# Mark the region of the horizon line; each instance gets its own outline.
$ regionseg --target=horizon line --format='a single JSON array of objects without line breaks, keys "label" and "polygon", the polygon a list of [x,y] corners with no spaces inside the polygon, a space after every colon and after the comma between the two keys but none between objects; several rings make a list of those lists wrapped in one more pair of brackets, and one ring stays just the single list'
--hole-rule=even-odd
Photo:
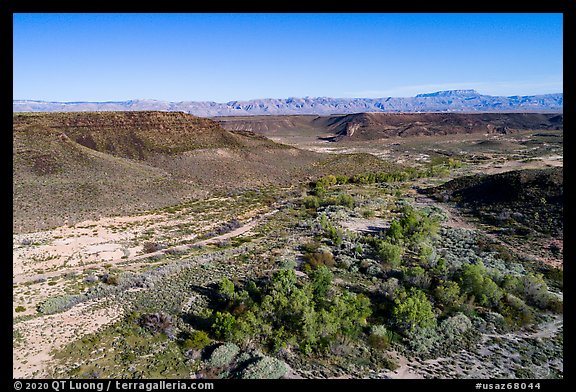
[{"label": "horizon line", "polygon": [[153,98],[133,98],[121,100],[107,100],[103,101],[93,100],[76,100],[64,101],[40,99],[32,99],[28,98],[14,99],[13,97],[13,102],[18,101],[44,102],[49,103],[64,103],[68,104],[79,103],[123,103],[131,101],[150,101],[174,103],[195,102],[204,102],[222,104],[228,104],[234,102],[247,102],[261,100],[276,100],[299,99],[318,99],[325,98],[350,100],[357,99],[377,99],[400,98],[428,98],[418,96],[445,92],[464,91],[474,91],[480,96],[503,97],[534,97],[538,96],[563,94],[563,91],[538,94],[525,94],[497,95],[483,94],[474,89],[452,89],[450,90],[442,90],[430,92],[420,93],[410,96],[392,96],[370,97],[364,97],[360,96],[356,97],[313,96],[292,96],[280,98],[276,97],[270,97],[243,99],[235,99],[224,102],[213,101],[209,100],[169,100]]}]

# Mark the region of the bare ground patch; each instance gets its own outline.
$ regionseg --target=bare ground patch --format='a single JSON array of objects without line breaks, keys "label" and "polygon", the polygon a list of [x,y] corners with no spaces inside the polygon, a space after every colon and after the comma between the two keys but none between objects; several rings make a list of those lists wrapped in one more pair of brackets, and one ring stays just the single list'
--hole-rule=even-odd
[{"label": "bare ground patch", "polygon": [[68,343],[87,334],[95,332],[102,327],[119,320],[123,313],[121,306],[105,306],[105,299],[80,304],[65,312],[57,314],[39,317],[18,323],[14,327],[14,331],[19,337],[19,341],[14,343],[13,356],[13,378],[42,378],[48,376],[47,372],[52,361],[52,351],[62,347]]}]

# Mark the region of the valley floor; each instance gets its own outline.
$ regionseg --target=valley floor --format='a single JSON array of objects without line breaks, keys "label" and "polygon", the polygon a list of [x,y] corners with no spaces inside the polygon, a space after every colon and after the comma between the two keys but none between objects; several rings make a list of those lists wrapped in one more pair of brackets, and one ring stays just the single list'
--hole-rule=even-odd
[{"label": "valley floor", "polygon": [[[367,148],[378,157],[399,161],[427,163],[441,146],[468,159],[468,163],[444,176],[412,179],[393,184],[333,184],[328,193],[335,198],[345,193],[354,199],[347,207],[332,202],[316,207],[305,206],[306,197],[313,194],[307,185],[276,187],[193,201],[131,216],[108,217],[36,232],[13,234],[13,374],[14,378],[131,377],[158,378],[225,377],[226,369],[209,375],[205,355],[181,349],[181,337],[152,335],[139,328],[135,320],[148,312],[166,312],[174,317],[174,328],[186,337],[200,329],[200,323],[189,320],[202,318],[211,311],[211,289],[225,278],[238,282],[268,278],[280,269],[293,269],[299,281],[307,281],[306,253],[301,246],[317,240],[335,256],[334,286],[349,288],[375,299],[385,291],[383,287],[395,275],[377,265],[371,254],[364,263],[351,254],[346,241],[381,235],[399,215],[398,206],[407,204],[419,211],[431,211],[442,218],[432,252],[444,252],[445,258],[480,257],[491,269],[507,275],[513,267],[519,277],[529,272],[562,268],[562,257],[538,250],[546,240],[562,244],[563,239],[535,238],[533,244],[495,230],[452,203],[441,203],[418,193],[414,190],[438,185],[452,178],[473,173],[492,174],[512,170],[562,166],[562,150],[542,144],[511,159],[510,150],[531,138],[521,134],[495,138],[496,150],[488,149],[477,139],[467,141],[475,150],[462,151],[464,143],[440,138],[422,148],[422,139],[390,140]],[[468,315],[474,322],[475,336],[453,352],[434,343],[419,353],[410,349],[398,334],[386,350],[371,346],[365,341],[337,340],[326,354],[301,355],[293,348],[264,352],[285,362],[289,368],[284,377],[321,378],[563,378],[563,314],[546,310],[537,310],[533,323],[508,331],[491,318],[494,310],[478,305]],[[329,143],[314,141],[304,147],[320,152],[366,152],[367,146],[332,147]],[[475,249],[477,238],[487,239],[498,252],[514,255],[511,263]],[[344,237],[344,245],[337,245],[320,227],[324,218]],[[547,279],[550,294],[562,297],[561,282]],[[376,309],[373,316],[381,322],[389,310]],[[248,345],[241,349],[251,354],[261,349]],[[225,340],[211,335],[212,345]],[[418,258],[406,251],[411,264]]]}]

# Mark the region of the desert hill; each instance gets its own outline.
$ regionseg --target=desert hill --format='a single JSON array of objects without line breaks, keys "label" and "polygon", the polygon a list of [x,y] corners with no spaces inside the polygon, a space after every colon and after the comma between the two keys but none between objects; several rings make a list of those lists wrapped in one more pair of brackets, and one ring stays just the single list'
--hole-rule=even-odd
[{"label": "desert hill", "polygon": [[112,214],[133,212],[139,209],[156,208],[176,203],[183,198],[196,198],[225,187],[246,187],[275,182],[289,182],[300,167],[319,160],[316,154],[281,145],[249,132],[234,133],[226,131],[213,121],[181,113],[147,112],[111,112],[107,113],[61,113],[17,114],[13,115],[13,170],[14,230],[24,230]]},{"label": "desert hill", "polygon": [[216,118],[224,128],[231,130],[247,129],[267,136],[284,135],[315,135],[326,140],[338,142],[351,141],[362,141],[393,137],[406,137],[420,135],[442,135],[468,133],[507,133],[524,130],[557,130],[563,128],[563,114],[537,113],[383,113],[358,113],[357,114],[326,116],[258,116],[220,117]]},{"label": "desert hill", "polygon": [[318,175],[328,174],[337,169],[349,174],[362,169],[367,158],[373,166],[386,166],[385,162],[371,156],[358,159],[353,155],[330,157],[330,164],[326,164],[326,157],[321,154],[282,145],[249,131],[226,131],[215,121],[177,112],[148,112],[39,113],[21,113],[13,115],[13,229],[18,232],[41,229],[64,223],[169,206],[191,198],[205,197],[219,191],[238,190],[272,184],[282,186]]},{"label": "desert hill", "polygon": [[530,169],[510,171],[491,175],[480,174],[462,177],[449,181],[438,187],[426,189],[422,191],[442,201],[455,201],[476,215],[483,221],[499,227],[509,226],[524,233],[534,231],[553,235],[559,237],[563,236],[563,168],[548,168],[546,169]]}]

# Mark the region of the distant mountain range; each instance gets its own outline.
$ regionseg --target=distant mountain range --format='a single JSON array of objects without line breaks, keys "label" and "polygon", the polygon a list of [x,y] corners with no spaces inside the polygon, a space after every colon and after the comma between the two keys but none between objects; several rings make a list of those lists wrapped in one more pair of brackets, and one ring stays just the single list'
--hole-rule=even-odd
[{"label": "distant mountain range", "polygon": [[13,112],[71,112],[94,111],[142,111],[146,110],[183,112],[202,117],[258,115],[295,115],[300,114],[321,115],[346,114],[368,112],[538,112],[563,112],[563,93],[526,96],[497,96],[483,95],[474,90],[450,90],[417,95],[413,97],[361,98],[341,98],[315,97],[276,99],[257,99],[246,101],[232,101],[225,103],[220,103],[205,101],[191,101],[173,102],[154,100],[134,100],[114,102],[52,102],[32,100],[13,100]]}]

